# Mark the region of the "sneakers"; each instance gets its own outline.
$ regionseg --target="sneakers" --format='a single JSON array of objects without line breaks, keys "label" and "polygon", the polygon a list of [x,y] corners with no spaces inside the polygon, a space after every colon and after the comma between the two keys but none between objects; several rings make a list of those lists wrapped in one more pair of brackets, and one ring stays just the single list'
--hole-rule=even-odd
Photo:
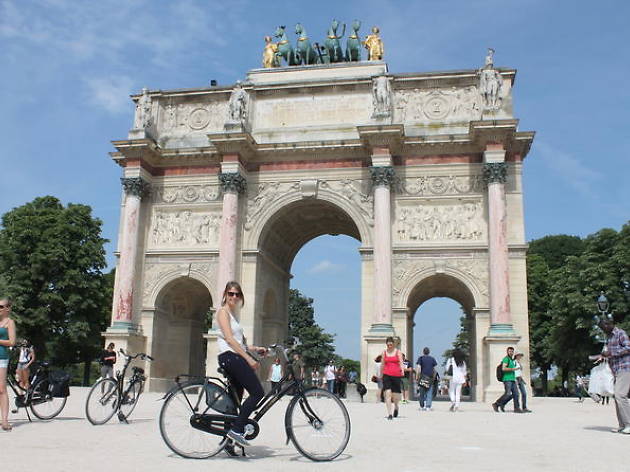
[{"label": "sneakers", "polygon": [[453,404],[452,403],[449,409],[449,411],[453,412],[455,409],[455,405]]},{"label": "sneakers", "polygon": [[514,411],[514,413],[524,413],[524,411],[523,410],[519,408],[515,408]]},{"label": "sneakers", "polygon": [[387,419],[389,420],[393,420],[393,416],[390,414]]},{"label": "sneakers", "polygon": [[250,444],[244,436],[243,433],[239,433],[234,431],[235,430],[231,430],[227,432],[227,437],[231,439],[238,445],[242,447],[249,446]]},{"label": "sneakers", "polygon": [[399,413],[398,409],[394,409],[393,416],[394,417],[398,417],[398,413]]},{"label": "sneakers", "polygon": [[524,413],[530,413],[533,411],[526,408],[523,408],[522,411]]},{"label": "sneakers", "polygon": [[493,407],[494,412],[498,412],[499,410],[499,406],[496,402],[492,404],[492,409]]},{"label": "sneakers", "polygon": [[613,433],[621,433],[624,429],[624,427],[620,427],[618,428],[612,428],[610,431]]}]

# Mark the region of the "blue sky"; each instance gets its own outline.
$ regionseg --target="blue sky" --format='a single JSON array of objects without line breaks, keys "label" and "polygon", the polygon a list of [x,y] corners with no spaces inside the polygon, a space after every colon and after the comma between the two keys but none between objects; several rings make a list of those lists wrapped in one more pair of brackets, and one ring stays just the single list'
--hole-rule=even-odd
[{"label": "blue sky", "polygon": [[[495,64],[518,69],[514,91],[515,114],[520,120],[520,129],[537,131],[536,140],[523,168],[527,240],[550,234],[564,233],[584,236],[605,227],[620,228],[629,218],[628,155],[630,140],[627,112],[630,108],[630,59],[627,26],[630,4],[624,0],[594,2],[558,0],[391,1],[297,2],[167,0],[0,0],[0,104],[2,186],[0,214],[48,193],[64,201],[91,204],[95,215],[103,220],[109,260],[115,247],[120,191],[120,169],[110,160],[111,140],[125,138],[132,122],[133,106],[128,96],[146,86],[154,90],[206,86],[212,78],[225,85],[244,78],[247,70],[259,66],[264,37],[280,24],[291,26],[301,21],[312,38],[322,38],[333,16],[348,24],[356,18],[362,21],[362,35],[373,25],[380,26],[390,72],[396,73],[479,68],[488,46],[496,49]],[[298,255],[293,266],[294,286],[315,299],[318,319],[329,331],[347,334],[337,339],[341,355],[358,356],[358,243],[340,237],[335,241],[324,238],[308,243]],[[423,305],[415,318],[438,333],[424,339],[440,353],[457,331],[459,309],[455,303],[436,300]],[[342,292],[336,304],[326,305],[323,297]],[[346,314],[342,322],[332,323],[340,309]],[[328,251],[331,247],[340,253],[332,260]]]}]

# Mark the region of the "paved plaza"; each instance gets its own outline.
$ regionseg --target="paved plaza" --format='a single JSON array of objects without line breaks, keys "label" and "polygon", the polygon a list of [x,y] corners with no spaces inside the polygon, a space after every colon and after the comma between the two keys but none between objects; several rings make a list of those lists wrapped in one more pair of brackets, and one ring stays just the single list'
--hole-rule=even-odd
[{"label": "paved plaza", "polygon": [[630,437],[609,433],[610,428],[616,425],[614,405],[600,406],[588,399],[582,404],[571,398],[535,398],[529,406],[535,413],[522,415],[493,413],[489,405],[465,402],[458,413],[448,413],[448,402],[435,402],[433,412],[420,412],[416,403],[402,405],[399,419],[387,421],[383,404],[346,402],[352,422],[351,438],[345,453],[332,463],[314,463],[302,457],[291,444],[285,445],[283,418],[287,400],[275,406],[262,420],[260,435],[249,449],[247,458],[233,459],[222,453],[214,458],[203,460],[184,459],[171,453],[161,439],[156,418],[162,403],[157,393],[144,394],[128,425],[121,424],[115,419],[102,426],[93,426],[85,419],[84,406],[87,388],[72,388],[66,407],[58,419],[48,422],[36,421],[29,423],[23,410],[9,418],[15,427],[11,433],[0,433],[3,466],[7,469],[36,467],[47,472],[67,471],[110,472],[143,471],[257,471],[306,471],[325,470],[363,472],[374,470],[404,472],[467,470],[472,471],[502,470],[519,471],[621,471],[630,460]]}]

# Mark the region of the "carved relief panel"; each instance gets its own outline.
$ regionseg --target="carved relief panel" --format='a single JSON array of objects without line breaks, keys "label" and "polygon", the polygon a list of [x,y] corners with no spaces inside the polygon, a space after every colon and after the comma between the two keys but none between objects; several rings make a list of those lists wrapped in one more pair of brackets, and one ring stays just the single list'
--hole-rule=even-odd
[{"label": "carved relief panel", "polygon": [[456,195],[481,194],[485,188],[482,174],[476,175],[455,175],[433,176],[421,176],[413,178],[409,178],[397,181],[397,194],[404,196],[437,196]]},{"label": "carved relief panel", "polygon": [[395,95],[395,121],[408,124],[446,122],[460,122],[480,120],[482,99],[477,87],[471,86],[462,88],[424,90],[418,89],[397,91]]},{"label": "carved relief panel", "polygon": [[149,231],[148,244],[149,248],[169,248],[214,247],[218,246],[218,237],[221,217],[219,212],[200,211],[192,209],[174,209],[154,209]]},{"label": "carved relief panel", "polygon": [[485,239],[486,229],[486,223],[484,217],[482,201],[475,202],[462,202],[451,204],[433,203],[429,204],[399,205],[396,211],[396,236],[399,241],[404,242],[439,241],[477,241]]},{"label": "carved relief panel", "polygon": [[177,100],[172,97],[166,97],[160,101],[161,117],[159,129],[159,134],[174,135],[182,135],[190,133],[201,132],[207,133],[212,132],[218,132],[223,130],[224,118],[227,111],[227,97],[223,97],[210,100],[195,102],[182,102]]},{"label": "carved relief panel", "polygon": [[220,193],[218,185],[201,184],[199,185],[175,185],[153,186],[152,193],[153,203],[161,205],[168,204],[179,204],[204,203],[215,202],[219,200]]}]

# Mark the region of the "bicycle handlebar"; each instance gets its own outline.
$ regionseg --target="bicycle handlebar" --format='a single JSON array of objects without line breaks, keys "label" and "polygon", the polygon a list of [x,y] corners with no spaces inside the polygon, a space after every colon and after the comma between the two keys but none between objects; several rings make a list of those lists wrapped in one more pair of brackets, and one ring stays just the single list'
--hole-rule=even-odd
[{"label": "bicycle handlebar", "polygon": [[144,360],[147,359],[151,361],[155,360],[154,359],[153,357],[145,353],[138,353],[134,355],[127,354],[122,348],[118,351],[129,360],[134,359],[139,357]]}]

